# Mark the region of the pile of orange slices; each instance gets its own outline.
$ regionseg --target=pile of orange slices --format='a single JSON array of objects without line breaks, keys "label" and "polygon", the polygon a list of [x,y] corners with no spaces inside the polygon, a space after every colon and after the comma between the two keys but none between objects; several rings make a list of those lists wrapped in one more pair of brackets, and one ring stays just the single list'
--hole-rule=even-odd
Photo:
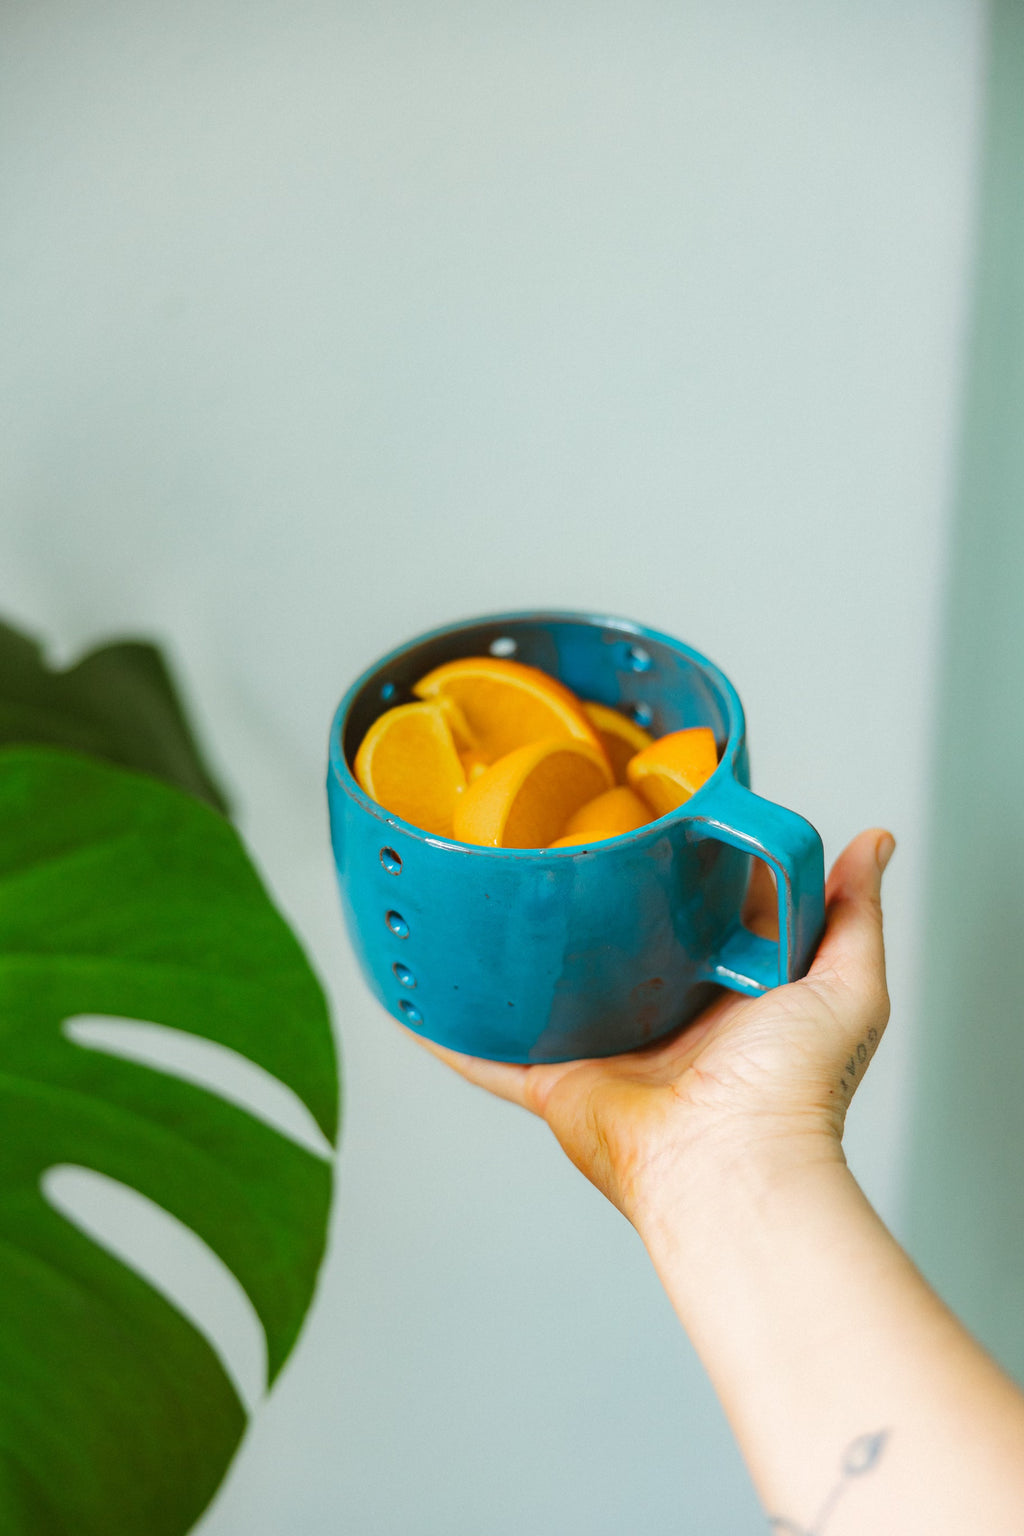
[{"label": "pile of orange slices", "polygon": [[354,768],[359,785],[383,808],[427,832],[482,846],[528,848],[583,846],[633,830],[679,807],[713,774],[718,760],[713,732],[705,726],[677,731],[655,740],[629,718],[608,706],[581,701],[559,682],[538,669],[501,657],[468,657],[446,663],[426,674],[412,689],[418,702],[396,706],[378,717],[358,748]]}]

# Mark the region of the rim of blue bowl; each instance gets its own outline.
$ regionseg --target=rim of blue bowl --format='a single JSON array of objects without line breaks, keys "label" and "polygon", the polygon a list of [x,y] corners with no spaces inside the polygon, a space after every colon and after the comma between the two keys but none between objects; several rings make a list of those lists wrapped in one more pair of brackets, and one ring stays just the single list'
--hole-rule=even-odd
[{"label": "rim of blue bowl", "polygon": [[[419,841],[450,851],[503,858],[576,857],[658,833],[661,828],[692,816],[695,803],[703,802],[711,788],[727,776],[735,779],[736,759],[745,738],[745,715],[736,688],[718,666],[688,644],[668,634],[621,617],[570,610],[523,610],[486,614],[445,624],[410,638],[367,667],[347,689],[332,719],[329,742],[329,769],[347,795],[379,822]],[[514,624],[577,623],[588,627],[611,629],[634,638],[662,644],[681,654],[709,677],[725,702],[729,731],[716,771],[682,806],[631,831],[585,844],[561,848],[500,848],[468,843],[428,832],[386,810],[362,789],[348,765],[343,746],[344,732],[351,706],[365,687],[409,652],[425,643],[486,626],[506,627]]]}]

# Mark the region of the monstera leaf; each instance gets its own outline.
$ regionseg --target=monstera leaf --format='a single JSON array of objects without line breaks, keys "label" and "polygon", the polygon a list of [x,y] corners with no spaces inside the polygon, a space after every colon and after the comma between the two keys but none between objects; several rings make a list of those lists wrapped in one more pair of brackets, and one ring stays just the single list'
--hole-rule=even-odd
[{"label": "monstera leaf", "polygon": [[170,675],[159,651],[151,644],[135,641],[116,642],[92,651],[65,672],[48,669],[39,643],[0,621],[0,745],[38,743],[70,748],[155,775],[226,811],[225,798],[205,767]]},{"label": "monstera leaf", "polygon": [[270,1379],[288,1356],[310,1302],[324,1248],[331,1191],[331,1165],[219,1096],[175,1076],[74,1043],[64,1021],[84,1013],[151,1021],[218,1042],[261,1066],[295,1091],[333,1142],[337,1117],[337,1068],[323,996],[298,944],[269,901],[231,826],[207,804],[151,776],[54,748],[6,746],[0,757],[0,1532],[18,1536],[182,1536],[209,1502],[244,1431],[246,1414],[213,1348],[161,1294],[57,1212],[41,1191],[42,1174],[56,1165],[88,1168],[134,1188],[191,1227],[233,1272],[249,1296],[265,1331]]}]

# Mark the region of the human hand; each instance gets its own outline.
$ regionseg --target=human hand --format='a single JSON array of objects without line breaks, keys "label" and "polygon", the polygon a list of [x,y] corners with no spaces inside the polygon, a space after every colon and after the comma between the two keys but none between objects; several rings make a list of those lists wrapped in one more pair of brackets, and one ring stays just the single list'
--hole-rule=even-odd
[{"label": "human hand", "polygon": [[[847,1108],[882,1035],[889,1014],[879,896],[882,873],[895,845],[890,833],[875,829],[861,833],[837,859],[826,885],[826,931],[807,977],[753,998],[726,991],[681,1032],[640,1051],[607,1058],[525,1066],[494,1062],[457,1053],[421,1038],[421,1043],[466,1079],[543,1117],[575,1165],[639,1228],[666,1188],[674,1189],[753,1157],[766,1167],[808,1158],[842,1160],[841,1139]],[[775,906],[775,893],[764,866],[755,865],[756,877],[745,920],[760,929]]]}]

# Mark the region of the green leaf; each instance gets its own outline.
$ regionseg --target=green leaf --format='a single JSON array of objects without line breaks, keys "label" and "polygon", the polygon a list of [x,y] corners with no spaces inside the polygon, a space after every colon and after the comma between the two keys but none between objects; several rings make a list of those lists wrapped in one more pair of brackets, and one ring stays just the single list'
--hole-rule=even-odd
[{"label": "green leaf", "polygon": [[176,1536],[191,1526],[214,1493],[244,1430],[245,1413],[212,1347],[160,1294],[56,1212],[41,1194],[40,1177],[53,1165],[83,1166],[133,1187],[191,1227],[231,1269],[251,1299],[266,1334],[271,1378],[287,1358],[311,1299],[324,1248],[331,1190],[330,1165],[218,1095],[139,1064],[79,1046],[62,1033],[62,1022],[75,1015],[111,1015],[156,1022],[216,1041],[249,1058],[295,1090],[332,1142],[337,1128],[337,1067],[324,999],[299,946],[265,894],[231,826],[207,806],[151,778],[44,747],[0,750],[0,1336],[0,1528],[6,1536]]},{"label": "green leaf", "polygon": [[183,789],[227,814],[226,800],[205,766],[166,665],[158,650],[150,644],[133,641],[110,644],[90,652],[73,667],[61,673],[47,668],[39,643],[0,622],[0,746],[35,743],[69,748],[156,776]]}]

